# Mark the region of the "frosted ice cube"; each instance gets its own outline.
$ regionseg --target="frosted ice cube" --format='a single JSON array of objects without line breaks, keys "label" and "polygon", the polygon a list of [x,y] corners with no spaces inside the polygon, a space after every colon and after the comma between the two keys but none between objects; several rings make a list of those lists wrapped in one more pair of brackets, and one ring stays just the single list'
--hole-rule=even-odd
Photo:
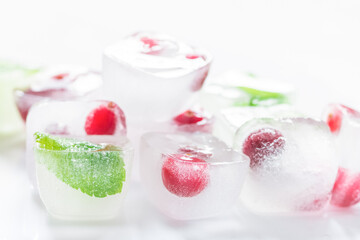
[{"label": "frosted ice cube", "polygon": [[155,206],[166,215],[176,219],[192,219],[210,217],[221,213],[230,208],[235,202],[238,197],[248,169],[249,161],[246,156],[231,150],[222,142],[208,134],[200,133],[195,134],[163,133],[148,133],[142,136],[140,156],[141,158],[141,173],[142,181],[149,197]]},{"label": "frosted ice cube", "polygon": [[33,150],[33,136],[35,132],[41,132],[56,135],[81,137],[91,135],[113,136],[116,137],[121,138],[126,136],[126,122],[124,113],[114,102],[104,101],[66,101],[60,102],[54,101],[38,103],[32,107],[28,115],[26,124],[27,134],[27,166],[30,177],[32,183],[36,186]]},{"label": "frosted ice cube", "polygon": [[10,135],[19,131],[23,128],[23,123],[22,123],[13,98],[13,92],[15,88],[24,88],[31,84],[31,76],[38,74],[39,69],[35,68],[27,67],[17,64],[5,61],[0,61],[0,122],[0,136],[6,136]]},{"label": "frosted ice cube", "polygon": [[88,68],[76,66],[56,66],[52,67],[48,67],[34,77],[31,86],[27,88],[20,88],[15,91],[15,98],[18,109],[24,121],[25,121],[29,110],[34,103],[46,100],[73,100],[86,97],[88,98],[97,96],[100,92],[100,88],[102,85],[101,75],[94,71],[89,70]]},{"label": "frosted ice cube", "polygon": [[[207,113],[198,108],[199,107],[194,107],[173,117],[164,121],[133,121],[130,123],[132,127],[129,132],[130,132],[129,137],[134,145],[136,150],[138,150],[140,146],[140,139],[143,134],[149,132],[154,132],[158,131],[162,132],[181,133],[197,133],[199,132],[210,133],[212,129],[213,123],[213,118]],[[134,163],[134,172],[133,176],[135,180],[140,181],[139,164],[139,156],[135,154]]]},{"label": "frosted ice cube", "polygon": [[200,103],[208,112],[215,113],[223,108],[245,106],[268,106],[291,103],[294,90],[292,86],[283,82],[279,82],[267,79],[258,78],[252,75],[247,74],[234,71],[230,71],[216,78],[213,83],[206,85],[201,94]]},{"label": "frosted ice cube", "polygon": [[333,139],[328,128],[325,123],[308,118],[289,118],[279,119],[263,118],[248,121],[237,132],[234,144],[234,148],[247,154],[250,158],[250,171],[240,196],[241,202],[252,211],[262,213],[274,213],[279,214],[322,210],[328,204],[337,173],[338,165],[338,159],[335,152]]},{"label": "frosted ice cube", "polygon": [[334,205],[342,207],[347,207],[356,204],[360,201],[360,150],[359,146],[360,142],[360,112],[352,108],[339,104],[330,104],[326,109],[324,113],[324,118],[335,138],[336,148],[339,154],[341,167],[339,170],[338,177],[333,192],[331,203]]},{"label": "frosted ice cube", "polygon": [[57,218],[68,220],[100,220],[113,218],[118,214],[127,189],[129,174],[131,166],[132,154],[132,150],[127,140],[118,136],[108,136],[91,135],[80,137],[59,137],[52,135],[36,132],[34,136],[35,142],[33,153],[34,153],[37,180],[40,197],[46,208],[51,215]]},{"label": "frosted ice cube", "polygon": [[115,101],[121,104],[129,119],[154,119],[164,121],[179,112],[185,110],[194,95],[202,86],[207,76],[212,58],[210,54],[206,51],[198,48],[194,48],[167,35],[153,32],[140,32],[124,38],[117,44],[106,48],[104,52],[103,63],[104,91],[106,96]]},{"label": "frosted ice cube", "polygon": [[240,127],[246,122],[254,118],[275,117],[273,118],[292,117],[299,117],[303,115],[295,110],[292,106],[283,104],[266,107],[237,107],[227,108],[219,111],[215,116],[216,121],[215,121],[213,129],[213,134],[221,140],[230,146],[233,146],[234,137],[237,130]]}]

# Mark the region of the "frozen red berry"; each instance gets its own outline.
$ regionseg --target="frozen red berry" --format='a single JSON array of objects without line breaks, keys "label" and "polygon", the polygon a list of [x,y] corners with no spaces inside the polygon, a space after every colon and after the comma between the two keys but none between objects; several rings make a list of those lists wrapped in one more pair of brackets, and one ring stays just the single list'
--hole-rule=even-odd
[{"label": "frozen red berry", "polygon": [[195,112],[191,110],[188,110],[178,115],[174,118],[175,123],[179,125],[194,124],[199,122],[203,120],[205,118],[199,113]]},{"label": "frozen red berry", "polygon": [[99,106],[89,113],[86,119],[85,126],[85,130],[88,135],[113,135],[115,132],[119,124],[123,124],[125,129],[126,129],[124,116],[122,110],[113,102],[109,102]]},{"label": "frozen red berry", "polygon": [[348,207],[357,204],[360,200],[360,172],[351,172],[350,170],[340,167],[338,173],[336,181],[333,188],[332,193],[331,204],[340,207]]},{"label": "frozen red berry", "polygon": [[328,114],[327,119],[327,123],[332,133],[336,133],[340,131],[342,119],[342,112],[338,109],[334,109],[334,111]]},{"label": "frozen red berry", "polygon": [[144,44],[145,45],[150,48],[152,48],[158,45],[158,41],[155,40],[147,37],[143,37],[140,39]]},{"label": "frozen red berry", "polygon": [[243,153],[248,156],[249,156],[250,160],[250,167],[254,168],[259,166],[267,159],[281,154],[284,148],[285,144],[285,139],[281,133],[277,130],[272,128],[263,128],[252,133],[247,137],[243,145]]},{"label": "frozen red berry", "polygon": [[196,59],[202,57],[200,55],[194,54],[187,54],[186,57],[188,59]]},{"label": "frozen red berry", "polygon": [[184,154],[175,154],[171,156],[164,156],[165,160],[162,169],[162,177],[163,183],[167,190],[172,193],[180,197],[193,197],[201,193],[205,189],[208,184],[209,180],[209,169],[208,164],[204,160],[190,155]]},{"label": "frozen red berry", "polygon": [[335,104],[331,105],[330,113],[328,113],[326,121],[331,131],[331,132],[336,134],[340,131],[344,114],[346,114],[350,116],[351,117],[360,118],[360,113],[357,111],[351,108],[341,104]]},{"label": "frozen red berry", "polygon": [[52,78],[52,79],[57,80],[62,80],[70,75],[68,74],[70,73],[59,73],[61,74],[54,75]]}]

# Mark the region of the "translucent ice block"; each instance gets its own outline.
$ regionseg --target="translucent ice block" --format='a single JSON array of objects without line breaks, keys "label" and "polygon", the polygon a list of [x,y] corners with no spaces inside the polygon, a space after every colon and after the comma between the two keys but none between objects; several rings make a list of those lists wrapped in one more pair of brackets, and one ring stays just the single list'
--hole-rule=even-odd
[{"label": "translucent ice block", "polygon": [[216,78],[215,81],[205,87],[201,94],[200,103],[208,112],[215,113],[222,109],[230,107],[249,106],[268,106],[291,103],[294,90],[292,86],[283,82],[279,82],[255,77],[252,75],[230,71]]},{"label": "translucent ice block", "polygon": [[171,127],[172,125],[173,131],[194,133],[195,132],[200,132],[211,133],[213,125],[213,117],[209,114],[199,108],[195,108],[193,109],[189,109],[182,113],[177,115],[173,118],[171,119],[170,123]]},{"label": "translucent ice block", "polygon": [[34,79],[30,87],[24,88],[18,88],[15,92],[15,96],[17,107],[24,121],[25,121],[29,110],[34,103],[46,100],[73,100],[86,97],[88,98],[96,96],[100,93],[100,88],[102,85],[101,75],[84,67],[70,66],[56,66],[52,67],[49,67],[45,69],[39,74]]},{"label": "translucent ice block", "polygon": [[[137,151],[140,146],[140,139],[143,134],[149,132],[154,132],[159,131],[163,132],[180,133],[197,133],[201,132],[206,133],[210,133],[212,129],[213,125],[213,117],[207,113],[196,107],[185,111],[165,121],[145,121],[131,122],[130,137]],[[134,173],[133,175],[135,180],[140,180],[139,165],[139,156],[135,154],[134,163]]]},{"label": "translucent ice block", "polygon": [[333,192],[331,203],[334,205],[341,207],[348,207],[357,204],[360,200],[360,143],[360,112],[354,109],[341,104],[330,104],[325,110],[323,119],[326,121],[335,138],[336,148],[339,154],[340,164],[341,168],[339,170],[338,177]]},{"label": "translucent ice block", "polygon": [[240,196],[242,204],[252,211],[260,213],[287,214],[323,210],[328,203],[337,173],[338,165],[338,159],[335,152],[333,139],[328,128],[324,122],[306,118],[289,118],[279,119],[264,118],[247,121],[237,132],[234,144],[234,148],[248,155],[250,159],[250,171]]},{"label": "translucent ice block", "polygon": [[104,52],[103,62],[104,94],[111,99],[116,101],[121,104],[129,119],[140,119],[145,118],[150,121],[154,119],[165,121],[177,113],[186,109],[195,93],[201,88],[207,76],[212,58],[210,54],[206,51],[201,49],[192,47],[167,35],[153,32],[139,32],[123,39],[117,44],[106,48]]},{"label": "translucent ice block", "polygon": [[219,111],[215,116],[216,121],[215,121],[213,129],[213,134],[221,140],[230,146],[233,146],[233,143],[236,131],[246,122],[254,118],[275,117],[273,118],[292,117],[299,117],[303,115],[295,110],[292,106],[284,104],[267,107],[263,107],[259,106],[257,107],[237,107],[227,108]]},{"label": "translucent ice block", "polygon": [[36,187],[35,175],[34,154],[33,156],[34,133],[38,132],[67,137],[78,137],[83,138],[86,136],[100,135],[105,137],[108,136],[112,136],[115,138],[126,138],[126,122],[124,113],[114,102],[104,101],[64,101],[62,102],[52,101],[50,102],[44,102],[34,105],[31,109],[28,115],[26,124],[27,132],[27,167],[32,182]]},{"label": "translucent ice block", "polygon": [[15,102],[13,98],[13,92],[15,88],[19,88],[26,87],[30,84],[31,77],[39,73],[39,69],[34,68],[30,68],[20,65],[4,61],[0,61],[0,99],[1,97],[0,106],[0,137],[6,135],[12,134],[19,131],[23,128],[23,124],[16,108]]},{"label": "translucent ice block", "polygon": [[113,218],[118,214],[127,188],[132,156],[132,151],[125,138],[122,139],[115,136],[108,136],[90,135],[83,138],[76,137],[72,138],[68,138],[36,132],[34,135],[34,153],[36,169],[36,174],[40,197],[46,208],[51,215],[57,218],[68,220],[100,220]]},{"label": "translucent ice block", "polygon": [[181,220],[203,218],[213,216],[221,213],[230,208],[235,202],[238,197],[248,169],[249,161],[246,156],[234,151],[230,150],[225,144],[208,134],[148,133],[142,136],[141,149],[141,173],[142,181],[150,198],[155,206],[166,215],[173,218]]}]

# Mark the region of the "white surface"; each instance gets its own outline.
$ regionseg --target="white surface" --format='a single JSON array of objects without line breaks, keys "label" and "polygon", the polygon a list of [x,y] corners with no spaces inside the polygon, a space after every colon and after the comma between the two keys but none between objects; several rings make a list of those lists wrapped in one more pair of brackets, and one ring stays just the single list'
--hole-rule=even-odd
[{"label": "white surface", "polygon": [[[2,0],[0,10],[0,58],[9,58],[29,63],[55,64],[60,63],[83,65],[100,68],[102,50],[129,33],[144,29],[163,31],[179,37],[190,43],[203,46],[214,54],[214,63],[210,76],[232,68],[240,68],[269,78],[292,82],[299,91],[298,96],[302,107],[318,116],[324,105],[330,101],[338,101],[360,108],[359,88],[360,70],[360,35],[358,30],[360,26],[360,0],[305,0],[301,1],[267,0],[227,0],[221,1],[199,0],[168,1],[164,0],[132,1],[105,0],[101,1],[71,0],[54,1],[38,0]],[[124,217],[113,222],[87,225],[65,223],[50,219],[39,202],[31,196],[24,168],[23,144],[9,149],[7,140],[0,143],[0,239],[193,239],[360,239],[360,210],[332,211],[325,217],[258,217],[247,214],[240,215],[235,211],[217,218],[202,221],[176,222],[166,219],[150,206],[138,185],[132,186],[125,204]]]}]

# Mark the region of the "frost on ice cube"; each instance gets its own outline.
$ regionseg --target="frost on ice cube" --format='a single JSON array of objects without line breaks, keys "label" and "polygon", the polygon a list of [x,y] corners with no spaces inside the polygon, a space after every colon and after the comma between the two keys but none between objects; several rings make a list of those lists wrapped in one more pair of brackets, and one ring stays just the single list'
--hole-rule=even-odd
[{"label": "frost on ice cube", "polygon": [[330,104],[324,113],[324,118],[335,138],[336,148],[338,152],[340,161],[340,166],[337,179],[333,191],[331,202],[333,205],[341,207],[348,207],[358,203],[360,200],[360,150],[359,146],[360,142],[360,112],[352,108],[339,104]]},{"label": "frost on ice cube", "polygon": [[268,213],[286,213],[322,210],[328,204],[337,173],[338,164],[332,136],[325,123],[307,118],[285,118],[281,119],[263,118],[248,121],[238,130],[233,147],[250,157],[250,171],[240,196],[242,203],[249,209],[255,212]]},{"label": "frost on ice cube", "polygon": [[35,185],[35,177],[33,151],[33,136],[35,132],[40,132],[54,135],[69,136],[78,136],[76,137],[99,135],[103,136],[126,137],[126,122],[124,112],[114,102],[106,101],[64,101],[60,102],[52,101],[50,102],[45,102],[35,105],[30,111],[26,122],[27,134],[27,163],[30,176],[34,185]]},{"label": "frost on ice cube", "polygon": [[260,107],[262,106],[254,107],[233,107],[224,109],[219,111],[215,116],[216,120],[214,124],[213,130],[213,134],[221,140],[230,146],[233,146],[233,143],[236,131],[246,122],[254,118],[275,117],[273,118],[295,117],[299,117],[303,115],[291,106],[286,104],[281,104],[267,107]]},{"label": "frost on ice cube", "polygon": [[59,102],[53,101],[36,105],[30,111],[27,122],[27,158],[30,174],[36,175],[37,185],[40,197],[50,214],[57,218],[83,220],[98,220],[111,218],[115,216],[120,208],[128,180],[132,159],[132,150],[126,137],[126,130],[125,117],[121,109],[113,102],[106,101],[72,102]]},{"label": "frost on ice cube", "polygon": [[283,82],[271,81],[273,80],[258,78],[252,75],[230,71],[216,78],[214,82],[206,86],[201,93],[200,103],[208,112],[215,113],[222,109],[230,107],[237,107],[250,106],[254,107],[259,106],[271,106],[281,104],[286,104],[291,103],[294,91],[293,87]]},{"label": "frost on ice cube", "polygon": [[207,76],[212,58],[208,52],[202,49],[190,46],[168,35],[152,32],[140,32],[124,38],[117,44],[107,47],[104,52],[103,63],[104,91],[109,98],[121,103],[129,119],[146,117],[148,119],[158,119],[165,120],[173,116],[180,111],[186,109],[195,93],[200,90]]},{"label": "frost on ice cube", "polygon": [[0,136],[6,136],[10,135],[19,131],[24,127],[16,107],[13,97],[13,92],[15,88],[24,88],[29,86],[31,82],[32,77],[39,73],[40,69],[36,68],[28,67],[14,63],[6,61],[0,61],[0,122]]},{"label": "frost on ice cube", "polygon": [[195,134],[183,133],[148,133],[142,136],[140,156],[141,162],[141,176],[148,195],[152,202],[165,214],[176,219],[192,219],[208,217],[219,214],[233,205],[238,197],[248,169],[249,161],[246,156],[231,150],[222,142],[208,134],[200,133]]},{"label": "frost on ice cube", "polygon": [[18,88],[15,92],[15,98],[17,107],[22,118],[25,121],[30,108],[36,103],[46,100],[73,100],[82,97],[89,97],[96,94],[102,84],[102,80],[100,74],[83,67],[59,66],[54,67],[50,67],[44,70],[35,77],[29,87],[25,88]]}]

